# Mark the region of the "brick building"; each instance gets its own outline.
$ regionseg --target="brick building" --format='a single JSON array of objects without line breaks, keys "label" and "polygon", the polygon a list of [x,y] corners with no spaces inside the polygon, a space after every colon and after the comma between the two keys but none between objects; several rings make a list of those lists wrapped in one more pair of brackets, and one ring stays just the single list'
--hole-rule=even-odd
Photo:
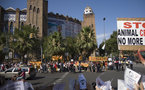
[{"label": "brick building", "polygon": [[58,14],[48,13],[48,1],[46,0],[27,0],[27,8],[21,10],[18,8],[15,10],[14,8],[10,7],[6,9],[0,6],[0,30],[9,32],[14,33],[15,28],[17,28],[21,29],[21,26],[25,25],[29,25],[33,28],[35,28],[39,30],[38,36],[41,38],[44,36],[46,36],[53,32],[58,31],[60,30],[63,36],[64,37],[65,37],[69,36],[74,37],[80,32],[81,28],[81,22],[78,20],[77,19],[66,16],[60,15]]}]

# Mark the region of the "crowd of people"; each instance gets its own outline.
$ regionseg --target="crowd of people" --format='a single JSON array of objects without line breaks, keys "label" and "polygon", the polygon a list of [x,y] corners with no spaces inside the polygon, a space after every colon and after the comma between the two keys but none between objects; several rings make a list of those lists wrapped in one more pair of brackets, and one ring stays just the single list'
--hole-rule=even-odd
[{"label": "crowd of people", "polygon": [[[33,66],[35,68],[36,72],[41,72],[39,73],[48,72],[53,72],[51,73],[56,72],[83,72],[81,71],[99,72],[109,70],[118,70],[116,71],[124,70],[126,66],[127,67],[133,69],[133,63],[132,61],[128,59],[129,60],[121,60],[101,61],[94,62],[88,61],[70,61],[62,62],[54,61],[50,61],[46,63],[42,63],[38,65],[39,64],[35,63],[33,64],[28,62],[27,65],[29,66]],[[9,68],[14,67],[20,67],[24,64],[22,62],[18,63],[14,63],[8,62],[9,63],[4,63],[0,64],[0,71],[4,71]]]},{"label": "crowd of people", "polygon": [[[34,67],[36,72],[41,73],[46,73],[51,72],[49,73],[60,72],[100,72],[110,70],[122,71],[127,67],[131,69],[133,69],[133,62],[131,60],[127,59],[125,60],[116,60],[100,61],[95,62],[87,61],[70,61],[62,62],[54,61],[50,61],[46,63],[41,63],[39,66],[37,63],[33,63],[33,64],[29,62],[28,61],[27,66],[32,66]],[[15,63],[7,62],[9,63],[4,63],[0,64],[0,71],[4,71],[12,67],[19,67],[18,74],[17,76],[12,78],[13,81],[17,81],[21,80],[25,81],[25,71],[21,70],[21,68],[19,68],[25,64],[21,63],[23,62]],[[101,90],[97,87],[95,87],[96,90]],[[138,90],[137,88],[136,90]]]},{"label": "crowd of people", "polygon": [[51,73],[56,72],[83,72],[81,71],[85,72],[89,71],[90,72],[100,72],[108,70],[114,70],[121,71],[122,69],[122,72],[125,68],[126,67],[133,69],[133,62],[130,60],[124,60],[126,61],[120,60],[113,60],[115,61],[111,60],[113,61],[100,61],[96,62],[84,61],[73,61],[63,62],[51,61],[47,63],[43,63],[39,65],[41,66],[39,66],[36,64],[33,65],[37,72],[43,73],[44,72],[53,72]]}]

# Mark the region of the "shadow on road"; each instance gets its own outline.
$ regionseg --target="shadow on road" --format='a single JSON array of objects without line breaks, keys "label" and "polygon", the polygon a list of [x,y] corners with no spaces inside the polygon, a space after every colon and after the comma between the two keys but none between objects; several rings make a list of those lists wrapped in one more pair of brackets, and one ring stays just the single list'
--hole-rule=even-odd
[{"label": "shadow on road", "polygon": [[35,77],[34,80],[38,80],[46,77]]}]

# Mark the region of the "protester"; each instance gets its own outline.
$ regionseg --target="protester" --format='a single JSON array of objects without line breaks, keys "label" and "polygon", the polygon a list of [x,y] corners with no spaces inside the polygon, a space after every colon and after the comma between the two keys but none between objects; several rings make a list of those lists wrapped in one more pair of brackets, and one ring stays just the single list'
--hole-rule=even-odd
[{"label": "protester", "polygon": [[129,64],[130,62],[130,68],[133,69],[133,63],[130,59]]}]

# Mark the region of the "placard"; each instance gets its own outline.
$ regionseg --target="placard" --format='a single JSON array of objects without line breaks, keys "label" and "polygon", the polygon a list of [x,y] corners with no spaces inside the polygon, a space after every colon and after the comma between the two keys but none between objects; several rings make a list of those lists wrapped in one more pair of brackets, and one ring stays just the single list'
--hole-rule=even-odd
[{"label": "placard", "polygon": [[134,88],[134,84],[136,83],[137,84],[141,77],[142,76],[138,73],[126,67],[125,73],[124,76],[124,80],[126,84],[129,88]]}]

